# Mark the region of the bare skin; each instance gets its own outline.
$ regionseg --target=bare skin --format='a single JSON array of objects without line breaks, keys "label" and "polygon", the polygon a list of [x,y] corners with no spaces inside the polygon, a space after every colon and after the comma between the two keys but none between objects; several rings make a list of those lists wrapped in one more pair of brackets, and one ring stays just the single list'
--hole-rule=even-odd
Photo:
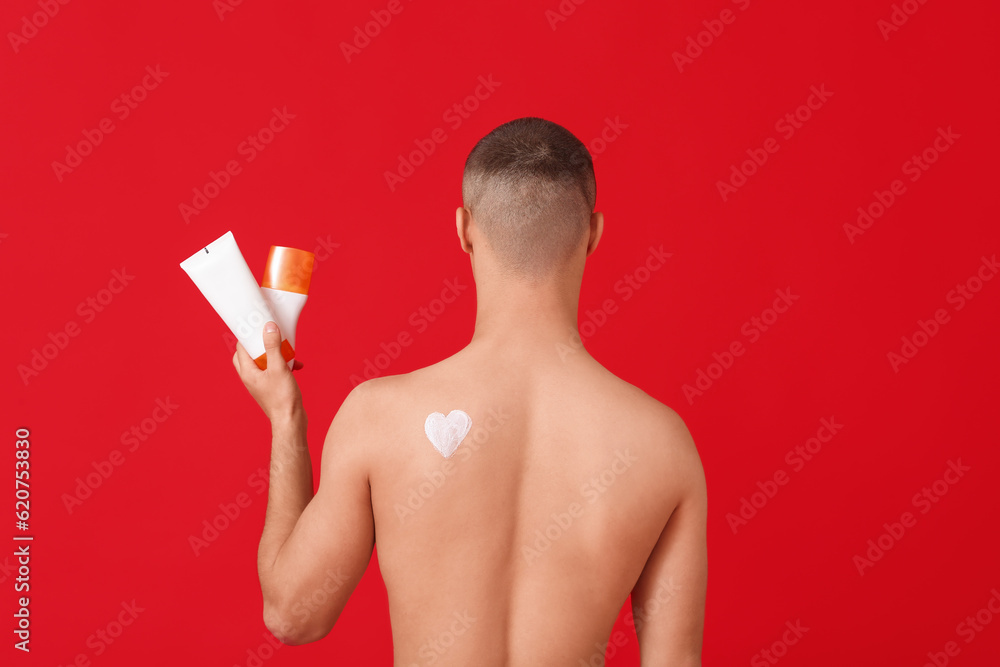
[{"label": "bare skin", "polygon": [[[565,265],[545,279],[530,281],[508,276],[495,260],[466,208],[456,211],[461,248],[470,254],[478,292],[476,331],[469,345],[448,359],[416,372],[368,381],[351,392],[332,423],[324,446],[319,488],[313,496],[303,411],[296,381],[280,358],[280,333],[265,333],[269,369],[260,371],[241,346],[233,360],[247,388],[272,422],[272,468],[267,513],[258,556],[266,626],[286,644],[319,640],[329,632],[368,565],[377,536],[379,565],[388,593],[396,665],[598,665],[616,618],[630,593],[643,665],[700,666],[706,583],[706,489],[699,455],[683,422],[674,411],[611,374],[573,341],[583,264],[599,242],[604,218],[595,212],[588,233]],[[465,410],[473,426],[451,458],[445,459],[430,443],[422,428],[429,413]]]}]

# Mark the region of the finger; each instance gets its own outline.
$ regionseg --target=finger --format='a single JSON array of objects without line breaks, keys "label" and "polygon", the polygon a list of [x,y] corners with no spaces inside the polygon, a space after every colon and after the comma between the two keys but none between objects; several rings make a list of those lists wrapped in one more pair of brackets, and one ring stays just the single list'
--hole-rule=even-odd
[{"label": "finger", "polygon": [[303,362],[299,361],[298,359],[294,359],[293,365],[293,369],[291,370],[301,370],[304,366]]},{"label": "finger", "polygon": [[238,372],[242,375],[251,367],[256,370],[258,370],[256,364],[242,345],[241,343],[237,342],[236,351],[234,354],[234,364]]},{"label": "finger", "polygon": [[281,347],[282,338],[280,332],[276,323],[269,321],[264,326],[263,340],[267,359],[267,370],[275,369],[277,373],[281,371],[281,367],[287,368],[286,362],[282,356]]}]

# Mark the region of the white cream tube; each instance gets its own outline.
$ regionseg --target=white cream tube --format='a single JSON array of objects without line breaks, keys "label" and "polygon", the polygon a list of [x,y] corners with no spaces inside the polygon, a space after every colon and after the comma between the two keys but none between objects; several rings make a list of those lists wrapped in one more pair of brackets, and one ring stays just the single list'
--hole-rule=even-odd
[{"label": "white cream tube", "polygon": [[283,335],[281,350],[284,359],[290,362],[294,356],[294,350],[286,335],[280,322],[269,307],[234,238],[231,230],[181,263],[180,267],[185,271],[232,332],[261,369],[266,369],[266,354],[262,338],[264,323],[274,321],[278,323]]},{"label": "white cream tube", "polygon": [[[300,313],[306,302],[314,263],[314,255],[310,252],[289,247],[271,246],[264,272],[261,291],[275,315],[280,330],[294,348],[297,323]],[[289,368],[293,366],[293,360],[288,360]]]}]

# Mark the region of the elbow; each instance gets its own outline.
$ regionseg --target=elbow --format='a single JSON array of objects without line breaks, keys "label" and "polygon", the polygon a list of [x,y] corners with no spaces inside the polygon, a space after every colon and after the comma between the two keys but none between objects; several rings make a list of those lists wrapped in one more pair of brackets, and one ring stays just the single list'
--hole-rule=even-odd
[{"label": "elbow", "polygon": [[308,618],[303,620],[294,618],[287,608],[282,606],[265,602],[263,613],[264,624],[269,632],[284,645],[295,646],[314,642],[325,637],[329,630],[324,631],[320,628],[314,627],[307,623]]}]

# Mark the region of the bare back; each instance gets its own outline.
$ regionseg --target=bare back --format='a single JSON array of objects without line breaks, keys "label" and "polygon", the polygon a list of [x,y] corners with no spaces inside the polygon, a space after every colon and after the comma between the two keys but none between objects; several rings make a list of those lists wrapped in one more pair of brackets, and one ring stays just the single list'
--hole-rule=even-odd
[{"label": "bare back", "polygon": [[[446,360],[410,374],[371,381],[360,389],[371,429],[361,438],[369,480],[379,565],[388,591],[395,665],[603,665],[604,648],[623,603],[632,592],[644,661],[680,658],[699,665],[704,596],[704,478],[696,450],[682,421],[673,411],[608,372],[584,352],[517,357],[513,351],[473,345]],[[423,432],[427,415],[457,409],[471,416],[472,428],[449,459],[437,451]]]}]

